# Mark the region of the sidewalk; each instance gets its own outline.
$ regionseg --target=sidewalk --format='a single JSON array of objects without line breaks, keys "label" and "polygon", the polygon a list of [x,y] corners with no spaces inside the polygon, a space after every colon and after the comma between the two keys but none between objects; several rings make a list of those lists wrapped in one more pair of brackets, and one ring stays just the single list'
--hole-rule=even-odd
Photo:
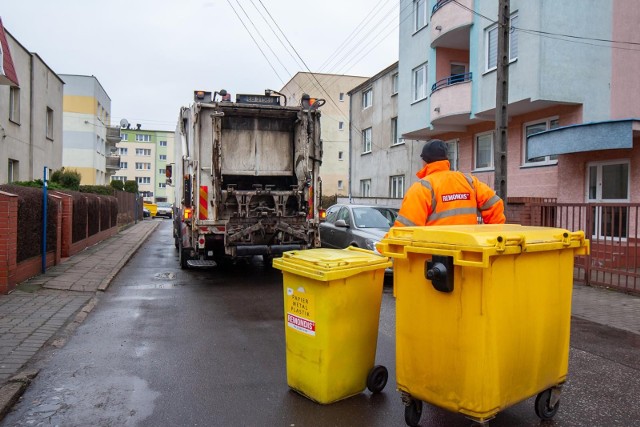
[{"label": "sidewalk", "polygon": [[[15,376],[28,361],[45,345],[61,347],[66,339],[96,305],[96,292],[105,290],[115,276],[158,225],[159,221],[145,220],[82,252],[49,269],[45,273],[21,283],[15,291],[8,295],[0,295],[0,420],[4,412],[21,393],[35,373],[22,372],[20,376]],[[640,335],[640,298],[604,289],[574,285],[572,312],[573,316],[634,333]]]},{"label": "sidewalk", "polygon": [[115,276],[158,225],[160,221],[146,220],[137,223],[114,236],[87,249],[55,266],[49,268],[45,273],[23,282],[10,295],[0,295],[0,419],[2,419],[4,409],[10,405],[12,400],[18,397],[29,380],[28,376],[11,381],[2,387],[14,375],[46,344],[61,347],[65,339],[86,316],[96,304],[95,292],[105,290]]}]

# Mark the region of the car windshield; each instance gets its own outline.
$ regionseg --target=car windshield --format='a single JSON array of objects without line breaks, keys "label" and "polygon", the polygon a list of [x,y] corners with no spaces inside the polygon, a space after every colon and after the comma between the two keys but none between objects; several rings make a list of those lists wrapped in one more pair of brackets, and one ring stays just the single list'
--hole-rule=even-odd
[{"label": "car windshield", "polygon": [[393,224],[397,215],[395,211],[388,208],[366,207],[360,207],[356,208],[353,208],[353,214],[356,226],[359,228],[374,228],[389,229]]},{"label": "car windshield", "polygon": [[171,207],[171,204],[167,202],[157,202],[157,206],[160,207]]}]

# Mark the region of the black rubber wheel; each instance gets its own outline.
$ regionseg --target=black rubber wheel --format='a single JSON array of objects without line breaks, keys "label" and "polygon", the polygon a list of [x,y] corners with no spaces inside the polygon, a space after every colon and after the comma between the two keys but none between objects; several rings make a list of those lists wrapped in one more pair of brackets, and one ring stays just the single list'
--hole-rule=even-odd
[{"label": "black rubber wheel", "polygon": [[387,384],[388,376],[388,372],[387,368],[381,365],[377,365],[372,368],[367,377],[367,387],[371,393],[375,394],[381,392]]},{"label": "black rubber wheel", "polygon": [[405,406],[405,422],[408,426],[413,427],[418,427],[422,412],[422,401],[414,399],[412,399],[409,405]]},{"label": "black rubber wheel", "polygon": [[189,260],[189,251],[183,248],[181,243],[179,242],[178,252],[179,256],[179,260],[180,268],[183,269],[188,269],[189,265],[188,267],[187,261]]},{"label": "black rubber wheel", "polygon": [[552,389],[547,389],[537,395],[535,402],[535,412],[538,417],[543,420],[549,420],[553,418],[557,412],[559,407],[560,401],[557,401],[553,408],[549,408],[549,404],[551,399]]}]

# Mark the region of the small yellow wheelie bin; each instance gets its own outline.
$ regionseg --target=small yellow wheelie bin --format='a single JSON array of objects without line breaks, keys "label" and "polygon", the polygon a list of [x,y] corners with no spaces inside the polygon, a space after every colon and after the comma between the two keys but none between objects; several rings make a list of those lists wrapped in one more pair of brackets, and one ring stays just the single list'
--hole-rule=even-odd
[{"label": "small yellow wheelie bin", "polygon": [[388,379],[387,369],[383,366],[374,366],[383,283],[385,269],[391,265],[389,259],[368,251],[356,248],[341,249],[315,249],[285,252],[282,257],[273,260],[273,266],[283,271],[283,279],[287,380],[289,387],[312,400],[322,404],[331,403],[362,392],[366,386],[373,394],[382,391]]},{"label": "small yellow wheelie bin", "polygon": [[424,401],[484,423],[509,406],[536,395],[535,412],[542,419],[551,419],[558,409],[560,389],[567,377],[574,256],[589,253],[589,243],[582,232],[571,232],[558,228],[505,225],[472,225],[393,228],[377,247],[381,254],[394,258],[394,291],[396,298],[396,361],[397,385],[405,405],[405,422],[412,427],[418,425]]}]

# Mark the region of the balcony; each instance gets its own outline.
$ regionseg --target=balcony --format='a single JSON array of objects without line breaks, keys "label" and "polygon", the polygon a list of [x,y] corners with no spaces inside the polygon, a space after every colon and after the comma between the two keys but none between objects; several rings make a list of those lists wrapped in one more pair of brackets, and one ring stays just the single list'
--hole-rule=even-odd
[{"label": "balcony", "polygon": [[431,100],[431,122],[434,127],[443,126],[452,127],[452,131],[458,126],[465,127],[473,122],[470,118],[471,110],[471,97],[472,73],[465,74],[458,74],[449,76],[438,81],[432,85]]},{"label": "balcony", "polygon": [[117,155],[106,156],[106,162],[105,166],[108,171],[113,171],[118,170],[120,169],[120,165],[121,157]]},{"label": "balcony", "polygon": [[432,9],[431,24],[431,48],[441,47],[455,49],[468,50],[470,42],[470,28],[473,22],[473,0],[457,0],[454,2],[451,0],[439,0]]},{"label": "balcony", "polygon": [[111,144],[115,146],[115,142],[116,143],[121,141],[120,132],[120,127],[108,126],[106,128],[106,138],[107,144]]}]

